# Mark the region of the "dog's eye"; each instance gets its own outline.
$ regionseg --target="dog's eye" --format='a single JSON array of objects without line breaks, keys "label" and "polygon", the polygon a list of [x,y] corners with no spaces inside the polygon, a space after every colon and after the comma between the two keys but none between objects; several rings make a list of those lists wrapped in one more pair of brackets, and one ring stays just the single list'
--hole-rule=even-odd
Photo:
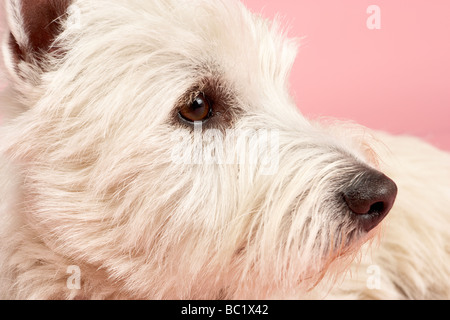
[{"label": "dog's eye", "polygon": [[212,108],[211,104],[205,95],[202,93],[195,97],[191,103],[186,105],[180,110],[179,115],[181,118],[189,122],[196,122],[200,121],[204,122],[210,118],[212,114]]}]

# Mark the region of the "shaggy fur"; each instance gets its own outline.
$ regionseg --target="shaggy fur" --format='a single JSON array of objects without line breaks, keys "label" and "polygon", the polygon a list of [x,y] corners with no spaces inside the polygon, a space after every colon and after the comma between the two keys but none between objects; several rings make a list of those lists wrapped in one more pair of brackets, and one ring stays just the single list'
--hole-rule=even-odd
[{"label": "shaggy fur", "polygon": [[[312,122],[302,117],[290,97],[287,80],[296,52],[296,42],[285,37],[277,22],[270,22],[248,12],[240,3],[229,0],[81,0],[65,1],[39,1],[40,10],[31,10],[30,0],[5,0],[8,28],[3,37],[3,59],[10,86],[3,94],[1,107],[6,119],[0,134],[1,161],[0,170],[0,297],[7,299],[161,299],[311,298],[367,298],[394,299],[450,298],[450,155],[414,138],[395,137],[350,124]],[[383,223],[369,232],[360,229],[340,195],[358,179],[358,175],[371,167],[382,171],[396,182],[399,190],[395,205]],[[178,117],[178,111],[200,93],[207,95],[216,109],[214,117],[201,128],[190,125]],[[81,288],[68,287],[70,265],[81,270]],[[194,156],[192,161],[179,161],[181,151]],[[372,276],[379,276],[375,288],[367,284]],[[254,148],[270,141],[275,149]],[[266,160],[247,162],[245,157]],[[43,25],[49,28],[39,37]]]}]

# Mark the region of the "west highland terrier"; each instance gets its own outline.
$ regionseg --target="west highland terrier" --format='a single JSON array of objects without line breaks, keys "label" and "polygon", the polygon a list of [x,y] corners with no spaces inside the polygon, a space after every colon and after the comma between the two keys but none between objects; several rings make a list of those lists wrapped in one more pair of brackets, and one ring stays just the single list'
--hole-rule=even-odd
[{"label": "west highland terrier", "polygon": [[7,26],[3,36],[3,64],[9,85],[2,98],[0,213],[0,297],[6,299],[225,299],[314,298],[405,299],[450,298],[450,155],[414,138],[394,136],[343,123],[316,123],[301,116],[289,93],[288,76],[296,54],[296,41],[287,39],[279,25],[251,13],[234,0],[7,0],[4,4]]}]

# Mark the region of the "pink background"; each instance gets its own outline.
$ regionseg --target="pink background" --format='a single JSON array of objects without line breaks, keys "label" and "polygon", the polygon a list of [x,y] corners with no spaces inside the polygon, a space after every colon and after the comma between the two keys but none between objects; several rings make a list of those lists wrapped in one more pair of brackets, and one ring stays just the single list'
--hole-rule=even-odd
[{"label": "pink background", "polygon": [[[249,8],[271,19],[278,12],[284,22],[290,26],[288,34],[292,37],[304,37],[291,77],[291,89],[302,112],[309,116],[330,116],[342,119],[351,119],[372,128],[384,130],[394,133],[406,133],[423,137],[439,147],[450,150],[450,0],[301,0],[242,0]],[[381,8],[381,30],[369,30],[365,23],[370,16],[366,11],[370,4]]]},{"label": "pink background", "polygon": [[[292,92],[302,112],[310,117],[327,116],[353,120],[372,128],[384,130],[394,133],[406,133],[423,137],[439,147],[450,150],[450,0],[300,0],[242,0],[249,8],[271,19],[278,12],[289,27],[290,37],[304,37],[291,77]],[[377,4],[381,10],[381,30],[369,30],[366,25],[368,5]]]}]

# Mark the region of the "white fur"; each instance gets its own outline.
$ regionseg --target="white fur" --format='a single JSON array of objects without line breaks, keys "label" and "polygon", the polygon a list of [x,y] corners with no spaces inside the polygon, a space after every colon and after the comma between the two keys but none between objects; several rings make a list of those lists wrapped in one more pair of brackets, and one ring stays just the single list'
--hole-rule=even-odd
[{"label": "white fur", "polygon": [[[1,132],[0,144],[5,161],[1,168],[0,199],[0,298],[55,299],[268,298],[450,298],[449,232],[450,220],[450,156],[416,139],[376,133],[355,125],[314,123],[302,117],[290,98],[287,80],[296,52],[296,42],[286,39],[278,25],[251,14],[238,2],[227,0],[153,0],[74,0],[81,21],[67,25],[57,40],[66,51],[64,58],[46,55],[45,71],[24,62],[12,71],[10,84],[17,102],[4,102],[1,108],[14,109]],[[276,130],[279,140],[278,169],[275,175],[263,175],[261,165],[229,164],[177,164],[170,160],[179,137],[192,137],[192,129],[173,120],[173,111],[180,99],[205,79],[214,79],[225,97],[234,120],[228,130]],[[356,229],[345,208],[334,200],[362,166],[378,168],[395,180],[399,187],[398,199],[383,225],[367,233]],[[232,143],[230,135],[223,135],[225,152],[237,155],[260,152],[244,145]],[[372,265],[379,266],[382,281],[378,289],[368,289],[366,271]],[[81,269],[81,289],[69,289],[67,268],[74,265]],[[20,18],[10,17],[10,28],[20,28]],[[203,146],[219,152],[218,146],[203,139]],[[7,53],[5,64],[12,64]]]}]

